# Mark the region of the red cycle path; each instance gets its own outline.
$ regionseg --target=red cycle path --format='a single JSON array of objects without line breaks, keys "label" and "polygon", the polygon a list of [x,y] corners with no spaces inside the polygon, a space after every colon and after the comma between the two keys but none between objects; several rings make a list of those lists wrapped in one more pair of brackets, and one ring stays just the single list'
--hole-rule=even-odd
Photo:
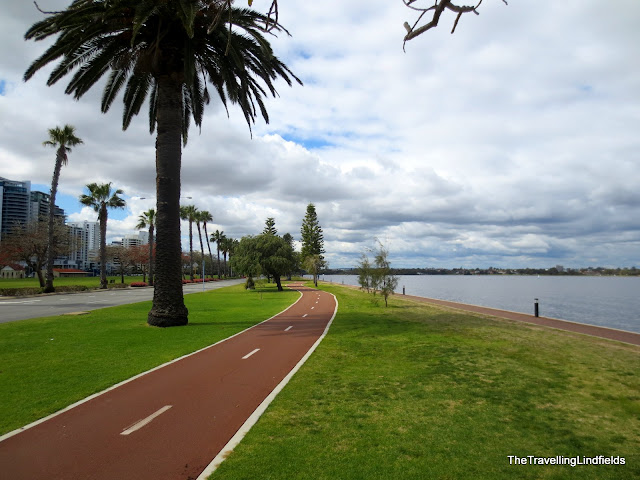
[{"label": "red cycle path", "polygon": [[[109,480],[144,479],[163,480],[196,479],[257,407],[293,368],[321,336],[334,316],[337,304],[332,294],[299,286],[290,286],[302,293],[301,298],[283,313],[234,337],[144,375],[59,414],[0,442],[0,477],[14,480],[27,479]],[[127,435],[122,434],[125,430],[155,413],[156,417],[147,424]]]}]

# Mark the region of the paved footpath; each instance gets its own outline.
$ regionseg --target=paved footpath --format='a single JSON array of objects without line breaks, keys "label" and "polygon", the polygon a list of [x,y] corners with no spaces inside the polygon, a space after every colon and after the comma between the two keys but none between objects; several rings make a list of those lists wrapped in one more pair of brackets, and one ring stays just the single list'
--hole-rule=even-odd
[{"label": "paved footpath", "polygon": [[285,311],[275,317],[224,341],[133,379],[51,417],[45,421],[7,435],[0,442],[0,476],[7,479],[88,480],[152,480],[197,479],[247,419],[317,342],[326,330],[338,309],[334,295],[298,285],[289,285],[302,293],[300,299]]}]

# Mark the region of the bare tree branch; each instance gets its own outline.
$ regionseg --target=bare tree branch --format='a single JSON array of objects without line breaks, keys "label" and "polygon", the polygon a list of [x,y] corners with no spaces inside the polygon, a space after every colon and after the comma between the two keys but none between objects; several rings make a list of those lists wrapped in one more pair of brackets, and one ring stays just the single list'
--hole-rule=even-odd
[{"label": "bare tree branch", "polygon": [[[457,14],[451,33],[454,34],[459,21],[463,14],[471,12],[479,16],[478,9],[484,0],[479,0],[478,4],[474,6],[459,5],[452,3],[455,0],[433,0],[434,2],[430,7],[418,7],[413,5],[420,0],[402,0],[407,7],[420,13],[419,17],[411,27],[408,22],[403,23],[407,33],[404,38],[403,51],[407,41],[408,41],[437,26],[441,15],[445,10],[449,10]],[[431,19],[428,23],[418,26],[427,13],[431,13]],[[507,6],[508,4],[506,0],[502,0]]]}]

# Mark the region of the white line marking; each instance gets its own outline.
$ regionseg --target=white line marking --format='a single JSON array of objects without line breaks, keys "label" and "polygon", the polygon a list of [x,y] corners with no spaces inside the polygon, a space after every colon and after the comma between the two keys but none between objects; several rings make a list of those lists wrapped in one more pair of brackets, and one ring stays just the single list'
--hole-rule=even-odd
[{"label": "white line marking", "polygon": [[255,354],[256,353],[261,349],[258,348],[256,349],[254,349],[254,350],[243,357],[242,358],[243,360],[248,358]]},{"label": "white line marking", "polygon": [[121,435],[128,435],[140,429],[151,422],[157,417],[168,410],[173,406],[168,405],[163,407],[151,415],[137,422],[130,427],[121,432]]},{"label": "white line marking", "polygon": [[1,305],[10,304],[32,304],[36,302],[40,302],[42,300],[27,300],[23,301],[4,301],[0,302],[0,307]]},{"label": "white line marking", "polygon": [[293,326],[290,326],[288,327],[283,331],[289,331],[292,327]]},{"label": "white line marking", "polygon": [[312,306],[311,309],[314,309],[316,307]]},{"label": "white line marking", "polygon": [[308,314],[305,314],[301,317],[303,318],[307,317]]}]

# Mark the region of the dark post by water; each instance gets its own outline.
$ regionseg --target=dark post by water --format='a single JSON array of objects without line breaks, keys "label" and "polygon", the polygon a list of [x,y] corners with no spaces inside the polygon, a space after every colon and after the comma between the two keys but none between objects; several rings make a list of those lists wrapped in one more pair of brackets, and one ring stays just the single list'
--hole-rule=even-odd
[{"label": "dark post by water", "polygon": [[539,317],[539,303],[538,298],[535,298],[534,301],[534,313],[535,317]]}]

